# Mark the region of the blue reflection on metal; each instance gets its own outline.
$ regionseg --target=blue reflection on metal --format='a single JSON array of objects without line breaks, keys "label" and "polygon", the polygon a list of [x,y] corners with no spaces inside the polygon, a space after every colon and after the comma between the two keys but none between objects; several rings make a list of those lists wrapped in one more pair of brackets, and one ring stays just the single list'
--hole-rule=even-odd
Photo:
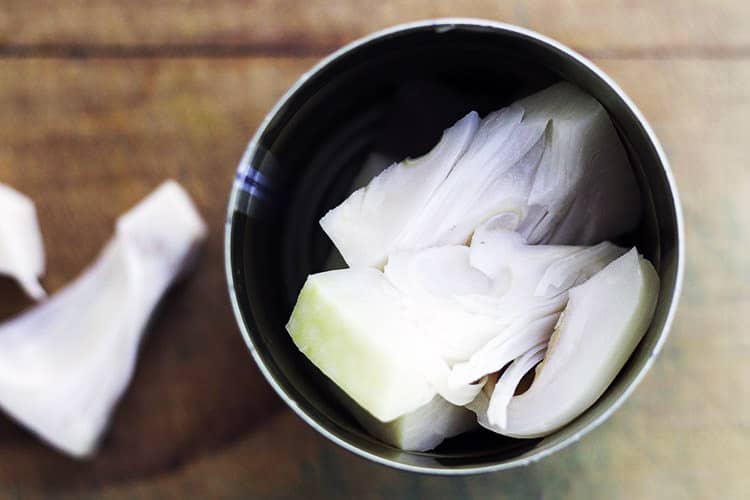
[{"label": "blue reflection on metal", "polygon": [[268,199],[269,182],[267,177],[257,170],[252,168],[247,168],[247,170],[238,172],[236,176],[236,181],[240,188],[250,196],[262,199]]}]

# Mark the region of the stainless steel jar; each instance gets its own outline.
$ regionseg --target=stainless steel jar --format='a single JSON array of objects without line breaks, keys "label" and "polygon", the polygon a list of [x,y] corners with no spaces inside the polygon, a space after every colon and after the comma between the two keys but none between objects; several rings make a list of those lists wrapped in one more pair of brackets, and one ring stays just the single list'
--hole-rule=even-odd
[{"label": "stainless steel jar", "polygon": [[[375,33],[336,51],[302,76],[271,110],[252,139],[242,160],[230,195],[226,231],[226,270],[231,300],[242,335],[263,374],[285,402],[312,427],[337,444],[371,460],[408,471],[447,474],[464,474],[500,470],[530,463],[572,444],[607,418],[625,401],[645,374],[666,339],[679,299],[684,263],[683,223],[676,188],[665,156],[651,128],[624,92],[595,65],[570,49],[537,33],[507,24],[471,19],[441,19],[401,25]],[[283,328],[306,276],[321,269],[331,246],[317,223],[321,215],[344,199],[354,177],[386,126],[395,135],[409,134],[409,124],[388,124],[386,111],[404,100],[399,93],[407,82],[421,82],[429,89],[450,89],[464,105],[443,105],[438,92],[418,92],[410,99],[418,101],[414,113],[430,109],[428,133],[416,138],[410,147],[397,146],[394,154],[416,156],[439,137],[439,132],[472,108],[485,114],[561,79],[571,81],[598,99],[610,114],[629,155],[643,195],[643,220],[637,232],[625,243],[634,244],[654,263],[661,277],[660,297],[651,327],[615,381],[592,407],[568,426],[542,439],[516,440],[483,431],[450,439],[436,450],[426,453],[406,452],[377,441],[359,427],[337,400],[337,389],[298,352]]]}]

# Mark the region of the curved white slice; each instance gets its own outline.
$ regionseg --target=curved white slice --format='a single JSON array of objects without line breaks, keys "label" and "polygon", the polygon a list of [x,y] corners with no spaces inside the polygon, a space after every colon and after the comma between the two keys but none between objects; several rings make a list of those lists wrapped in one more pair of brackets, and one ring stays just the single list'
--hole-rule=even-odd
[{"label": "curved white slice", "polygon": [[450,380],[453,385],[460,386],[479,380],[489,374],[497,372],[510,362],[537,345],[548,342],[560,314],[554,313],[537,319],[532,319],[518,322],[511,327],[503,331],[480,350],[473,355],[469,361],[455,365],[452,371]]},{"label": "curved white slice", "polygon": [[493,430],[513,437],[536,437],[545,435],[565,425],[582,413],[598,399],[619,372],[648,328],[656,305],[659,287],[659,277],[650,262],[639,256],[634,248],[610,264],[583,284],[570,290],[568,304],[549,344],[545,360],[537,369],[535,380],[526,392],[511,399],[507,409],[507,422],[492,426]]},{"label": "curved white slice", "polygon": [[54,446],[76,457],[91,453],[105,428],[112,410],[129,383],[136,361],[138,345],[152,311],[167,289],[193,259],[197,245],[206,236],[206,228],[189,197],[177,183],[169,180],[118,220],[115,236],[105,247],[95,262],[77,279],[45,302],[0,326],[0,406],[14,418]]},{"label": "curved white slice", "polygon": [[536,365],[543,360],[547,345],[547,341],[532,347],[508,366],[506,370],[499,377],[495,374],[488,376],[487,381],[482,390],[473,401],[465,406],[476,415],[477,423],[483,427],[496,432],[499,426],[505,426],[507,422],[507,406],[524,376]]},{"label": "curved white slice", "polygon": [[384,270],[386,277],[403,292],[411,297],[427,300],[449,300],[459,295],[474,294],[486,294],[490,292],[491,280],[483,273],[470,265],[468,247],[460,245],[429,248],[417,251],[397,252],[390,256]]},{"label": "curved white slice", "polygon": [[526,201],[534,179],[534,175],[544,150],[544,131],[547,123],[539,121],[530,123],[521,120],[524,114],[522,108],[515,105],[492,114],[485,119],[469,149],[458,161],[453,169],[423,209],[415,214],[398,239],[396,248],[406,250],[417,249],[440,245],[467,243],[477,226],[496,215],[505,212],[515,212],[525,216]]},{"label": "curved white slice", "polygon": [[501,229],[492,220],[475,231],[470,248],[470,260],[473,266],[481,270],[489,276],[502,279],[502,285],[496,285],[495,289],[504,291],[496,298],[465,297],[461,300],[508,320],[506,327],[497,329],[492,337],[485,337],[485,343],[475,350],[469,359],[454,366],[449,380],[455,385],[467,384],[499,370],[535,345],[548,340],[558,319],[558,315],[566,306],[569,288],[589,278],[625,252],[625,250],[609,243],[603,243],[594,247],[556,246],[537,246],[525,244],[520,234]]},{"label": "curved white slice", "polygon": [[14,278],[21,286],[30,298],[39,300],[45,297],[46,293],[37,279],[44,274],[45,264],[45,257],[42,237],[34,204],[28,197],[5,185],[0,183],[0,273]]},{"label": "curved white slice", "polygon": [[[391,255],[384,269],[385,276],[403,295],[403,301],[407,305],[406,312],[424,337],[424,341],[449,365],[467,360],[490,339],[507,326],[509,320],[497,315],[494,305],[484,310],[467,306],[476,297],[483,297],[491,293],[491,280],[481,272],[469,265],[469,248],[465,246],[446,246],[408,252],[401,252]],[[474,380],[468,380],[465,384],[471,384]]]},{"label": "curved white slice", "polygon": [[544,342],[534,346],[515,360],[499,378],[494,387],[487,411],[487,420],[490,425],[495,426],[505,426],[507,422],[507,405],[514,395],[516,389],[524,376],[544,358],[547,342]]},{"label": "curved white slice", "polygon": [[495,307],[503,307],[503,313],[507,315],[514,311],[520,311],[532,304],[543,304],[565,292],[571,287],[581,283],[600,270],[615,259],[625,253],[625,249],[607,242],[592,247],[553,245],[527,245],[520,234],[502,228],[496,219],[492,219],[477,229],[472,239],[469,257],[470,265],[494,280],[493,289],[497,295],[503,294]]},{"label": "curved white slice", "polygon": [[357,190],[341,204],[327,213],[320,221],[320,225],[334,243],[350,267],[370,266],[382,267],[397,238],[413,215],[421,210],[454,166],[457,160],[467,149],[477,130],[479,119],[475,112],[471,112],[446,131],[435,148],[423,157],[394,164],[376,177],[364,188]]},{"label": "curved white slice", "polygon": [[591,247],[584,247],[568,256],[557,260],[548,267],[538,284],[535,295],[549,297],[583,283],[610,263],[625,253],[626,249],[607,242],[603,242]]},{"label": "curved white slice", "polygon": [[577,244],[588,245],[614,238],[633,229],[639,221],[641,212],[640,193],[624,147],[607,112],[597,100],[570,83],[561,82],[517,102],[526,110],[524,123],[551,123],[547,134],[545,148],[528,198],[529,214],[521,225],[520,231],[529,243]]},{"label": "curved white slice", "polygon": [[469,248],[464,246],[447,246],[393,254],[389,259],[384,271],[386,277],[403,295],[408,315],[423,334],[426,342],[449,364],[466,360],[489,339],[505,326],[505,321],[493,314],[471,310],[463,305],[461,297],[485,296],[491,289],[491,282],[487,276],[469,265]]},{"label": "curved white slice", "polygon": [[[373,152],[368,155],[353,182],[350,190],[349,195],[355,191],[364,187],[376,176],[378,175],[390,165],[394,164],[394,160],[380,153]],[[322,271],[344,269],[348,267],[346,262],[336,247],[334,246],[323,264]]]},{"label": "curved white slice", "polygon": [[557,260],[573,255],[584,247],[566,246],[539,246],[527,245],[521,234],[500,228],[495,223],[496,219],[491,219],[488,223],[479,227],[472,238],[469,257],[471,266],[481,271],[486,275],[494,279],[504,273],[511,273],[516,288],[524,284],[523,292],[532,294],[548,267]]}]

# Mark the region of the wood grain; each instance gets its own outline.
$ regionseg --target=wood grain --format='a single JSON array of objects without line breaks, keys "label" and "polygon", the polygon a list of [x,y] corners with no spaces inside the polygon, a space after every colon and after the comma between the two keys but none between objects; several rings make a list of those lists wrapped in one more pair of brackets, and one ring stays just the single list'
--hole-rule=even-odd
[{"label": "wood grain", "polygon": [[166,177],[176,177],[192,193],[211,226],[210,246],[197,273],[171,296],[145,344],[134,383],[118,411],[99,459],[81,465],[52,453],[8,421],[0,427],[0,481],[8,491],[23,491],[23,498],[295,498],[303,491],[308,498],[386,497],[475,498],[741,498],[748,490],[750,403],[748,388],[750,347],[742,319],[750,304],[750,271],[744,250],[750,243],[750,177],[743,145],[744,120],[750,110],[750,61],[654,60],[601,59],[596,61],[624,87],[649,118],[670,155],[686,211],[689,264],[683,304],[667,348],[637,392],[616,416],[576,445],[536,465],[510,473],[459,479],[448,479],[408,475],[365,462],[325,441],[287,410],[268,420],[280,406],[250,361],[234,325],[223,290],[221,234],[226,193],[234,167],[250,134],[272,102],[313,60],[263,59],[80,61],[37,60],[2,62],[0,77],[0,178],[37,199],[49,257],[48,287],[53,291],[74,276],[97,252],[119,214]]},{"label": "wood grain", "polygon": [[[592,55],[643,56],[645,51],[666,56],[712,55],[725,56],[747,55],[750,50],[750,3],[741,1],[687,0],[679,2],[655,2],[647,0],[619,0],[608,2],[593,0],[510,1],[480,0],[467,1],[427,0],[371,2],[362,0],[257,0],[246,2],[231,0],[138,0],[127,2],[112,0],[62,2],[51,0],[4,0],[0,13],[0,45],[8,53],[28,48],[43,53],[86,53],[86,48],[113,49],[104,53],[127,52],[135,47],[186,48],[204,52],[233,46],[255,55],[322,54],[369,32],[398,23],[436,17],[459,16],[480,17],[514,23],[537,30]],[[77,49],[66,52],[60,46]]]},{"label": "wood grain", "polygon": [[[311,63],[304,60],[182,61],[78,62],[32,60],[4,62],[0,67],[0,180],[30,195],[37,204],[48,257],[48,272],[42,283],[53,293],[90,263],[113,230],[114,219],[167,178],[177,178],[193,196],[210,227],[207,247],[197,271],[168,297],[143,346],[135,378],[115,416],[112,428],[96,461],[79,463],[63,458],[4,418],[0,421],[0,483],[41,484],[61,488],[98,481],[120,480],[159,472],[222,445],[257,425],[280,404],[255,368],[239,334],[229,307],[223,268],[223,235],[226,201],[236,167],[247,141],[273,100]],[[1,301],[4,318],[27,305],[12,283],[3,283],[3,291],[11,300]]]}]

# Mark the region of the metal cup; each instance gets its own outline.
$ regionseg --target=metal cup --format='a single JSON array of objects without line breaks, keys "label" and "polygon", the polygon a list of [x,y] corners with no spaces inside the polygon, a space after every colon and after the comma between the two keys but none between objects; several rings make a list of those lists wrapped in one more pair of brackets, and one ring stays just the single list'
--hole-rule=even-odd
[{"label": "metal cup", "polygon": [[[506,24],[474,19],[441,19],[401,25],[372,34],[333,53],[300,78],[268,114],[251,141],[240,164],[230,196],[226,228],[226,271],[231,301],[240,330],[260,370],[284,401],[308,424],[335,443],[365,458],[403,470],[450,475],[495,471],[532,463],[574,442],[608,418],[634,390],[662,348],[675,313],[681,287],[684,262],[683,222],[675,184],[659,142],[638,109],[614,82],[589,61],[560,43],[528,30]],[[332,246],[318,225],[319,217],[346,198],[355,177],[369,153],[381,147],[396,155],[415,157],[437,141],[441,131],[471,108],[485,114],[561,79],[571,81],[599,100],[607,109],[626,148],[643,195],[643,219],[637,231],[621,244],[634,244],[655,266],[661,278],[661,291],[652,325],[613,383],[592,407],[569,425],[541,439],[518,440],[480,431],[452,438],[431,452],[406,452],[383,443],[365,433],[340,403],[341,392],[297,351],[284,327],[306,275],[321,271]],[[397,120],[389,119],[396,107],[414,108]]]}]

